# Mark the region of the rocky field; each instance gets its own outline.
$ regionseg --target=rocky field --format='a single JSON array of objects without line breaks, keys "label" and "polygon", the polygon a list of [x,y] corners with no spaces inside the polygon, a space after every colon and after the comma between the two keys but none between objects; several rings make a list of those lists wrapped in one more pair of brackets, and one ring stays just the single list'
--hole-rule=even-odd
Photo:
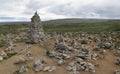
[{"label": "rocky field", "polygon": [[18,40],[21,38],[26,38],[24,33],[16,35],[14,34],[10,35],[10,34],[4,36],[2,34],[1,40],[3,36],[7,41],[7,44],[4,46],[0,48],[0,74],[120,74],[120,34],[112,32],[113,33],[98,33],[90,34],[83,32],[67,32],[61,33],[53,32],[51,33],[46,33],[46,37],[45,41],[42,42],[44,43],[34,44],[27,44],[24,42],[16,42],[16,40]]}]

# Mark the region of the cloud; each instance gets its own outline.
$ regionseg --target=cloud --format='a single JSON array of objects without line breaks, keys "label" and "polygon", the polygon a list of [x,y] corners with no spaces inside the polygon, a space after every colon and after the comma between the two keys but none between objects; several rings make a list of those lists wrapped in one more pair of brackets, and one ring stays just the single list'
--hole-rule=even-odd
[{"label": "cloud", "polygon": [[58,19],[61,18],[73,18],[71,17],[76,18],[120,18],[120,13],[119,15],[120,11],[120,0],[21,0],[23,1],[19,0],[0,0],[0,13],[1,11],[0,16],[1,17],[3,18],[0,18],[0,21],[16,20],[19,21],[25,20],[29,21],[32,16],[36,10],[37,10],[42,20]]},{"label": "cloud", "polygon": [[[116,2],[112,1],[111,2],[108,0],[105,1],[101,0],[102,1],[98,0],[93,0],[90,2],[85,2],[87,0],[85,0],[82,2],[81,0],[81,6],[80,3],[78,0],[75,0],[70,3],[62,5],[58,5],[51,8],[48,10],[52,13],[55,13],[59,15],[66,15],[70,17],[70,16],[73,17],[81,17],[90,18],[94,17],[99,18],[120,18],[120,13],[119,15],[120,10],[118,9],[120,9],[120,5],[118,4],[120,1],[116,0],[114,1]],[[116,5],[111,4],[113,3],[116,3]]]}]

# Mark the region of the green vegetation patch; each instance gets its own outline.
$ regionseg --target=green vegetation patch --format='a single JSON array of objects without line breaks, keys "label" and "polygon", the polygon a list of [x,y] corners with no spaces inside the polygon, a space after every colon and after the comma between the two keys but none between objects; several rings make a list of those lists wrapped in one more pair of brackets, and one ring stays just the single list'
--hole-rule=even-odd
[{"label": "green vegetation patch", "polygon": [[7,56],[3,57],[3,59],[7,59],[12,57],[13,56],[17,54],[18,53],[14,52],[12,53],[8,53]]},{"label": "green vegetation patch", "polygon": [[[109,21],[95,22],[79,22],[81,23],[75,22],[77,23],[73,22],[75,23],[69,22],[70,23],[60,22],[61,23],[55,22],[51,23],[43,22],[42,25],[43,23],[43,27],[46,33],[47,32],[120,32],[120,21],[118,20],[111,20]],[[26,24],[23,24],[19,25],[21,24],[17,25],[13,24],[14,25],[0,25],[0,34],[15,33],[15,34],[23,31],[27,31],[27,28],[29,28],[28,26],[30,25]]]},{"label": "green vegetation patch", "polygon": [[26,28],[28,25],[23,24],[19,25],[12,24],[10,25],[0,25],[0,34],[6,34],[8,33],[19,34],[17,33],[22,31],[19,31],[19,29]]},{"label": "green vegetation patch", "polygon": [[0,43],[0,47],[2,47],[6,45],[8,43],[4,40],[1,40]]},{"label": "green vegetation patch", "polygon": [[46,55],[49,56],[50,56],[50,50],[47,49],[46,51]]},{"label": "green vegetation patch", "polygon": [[58,24],[55,23],[51,24],[43,25],[45,31],[51,32],[55,31],[56,32],[69,32],[67,31],[72,32],[80,32],[78,31],[87,32],[116,32],[120,31],[120,21],[106,21],[104,22],[91,22],[87,23],[89,22],[84,23],[86,22],[82,23],[59,23],[61,24],[57,23]]}]

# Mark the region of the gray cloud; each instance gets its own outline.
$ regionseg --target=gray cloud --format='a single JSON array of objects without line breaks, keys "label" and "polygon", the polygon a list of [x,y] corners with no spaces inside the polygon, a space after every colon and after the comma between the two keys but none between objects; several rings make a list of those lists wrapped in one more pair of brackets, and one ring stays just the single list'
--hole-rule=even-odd
[{"label": "gray cloud", "polygon": [[73,17],[85,17],[89,18],[90,16],[90,18],[94,17],[99,18],[120,18],[120,5],[118,6],[119,5],[115,6],[116,5],[112,6],[114,5],[109,5],[109,3],[107,3],[104,5],[99,5],[91,4],[80,6],[81,5],[72,6],[72,3],[70,3],[68,4],[55,6],[49,9],[48,10],[52,13],[54,13],[58,15],[65,15]]},{"label": "gray cloud", "polygon": [[[71,17],[76,18],[120,18],[120,13],[119,15],[120,11],[120,0],[21,0],[23,1],[19,0],[0,0],[0,13],[1,11],[0,16],[1,17],[3,18],[0,18],[0,21],[11,19],[16,20],[29,20],[30,18],[36,10],[37,10],[40,15],[42,20],[58,19],[61,18],[73,18]],[[5,18],[7,17],[12,17],[10,18]],[[17,19],[14,19],[15,18]]]}]

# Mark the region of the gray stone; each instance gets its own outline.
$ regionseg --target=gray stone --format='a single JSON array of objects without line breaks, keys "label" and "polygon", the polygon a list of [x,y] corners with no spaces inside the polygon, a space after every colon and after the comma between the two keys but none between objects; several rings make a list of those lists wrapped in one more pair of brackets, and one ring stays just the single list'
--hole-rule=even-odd
[{"label": "gray stone", "polygon": [[16,70],[14,74],[21,74],[29,70],[28,69],[26,66],[22,65],[17,71]]},{"label": "gray stone", "polygon": [[36,60],[33,65],[33,70],[37,72],[41,71],[43,69],[43,65],[41,61],[40,60]]},{"label": "gray stone", "polygon": [[113,53],[115,56],[120,56],[120,51],[117,51]]},{"label": "gray stone", "polygon": [[3,61],[3,57],[1,55],[0,57],[0,61]]},{"label": "gray stone", "polygon": [[10,40],[10,42],[9,40],[6,48],[5,51],[10,51],[14,49],[14,46],[13,41]]},{"label": "gray stone", "polygon": [[69,59],[70,57],[70,56],[66,54],[62,54],[63,56],[64,57],[66,58],[64,59]]},{"label": "gray stone", "polygon": [[95,72],[95,68],[93,64],[89,63],[88,64],[89,72],[94,73]]},{"label": "gray stone", "polygon": [[67,66],[66,70],[67,69],[69,71],[71,71],[73,68],[71,66]]},{"label": "gray stone", "polygon": [[20,67],[19,72],[20,73],[22,73],[28,71],[28,68],[27,67],[23,65],[23,66]]},{"label": "gray stone", "polygon": [[61,58],[58,62],[58,65],[60,65],[64,64],[64,60],[62,59]]},{"label": "gray stone", "polygon": [[49,66],[45,67],[44,67],[43,71],[47,71],[50,70],[51,67]]},{"label": "gray stone", "polygon": [[70,72],[70,74],[80,74],[80,72],[78,71],[72,71],[74,72]]},{"label": "gray stone", "polygon": [[32,52],[28,51],[26,54],[27,57],[33,57],[33,56]]},{"label": "gray stone", "polygon": [[115,62],[116,65],[120,65],[120,58],[117,58]]},{"label": "gray stone", "polygon": [[20,64],[28,62],[27,61],[27,60],[21,57],[20,57],[13,63],[16,64]]},{"label": "gray stone", "polygon": [[0,56],[5,57],[7,56],[6,52],[2,51],[1,50]]},{"label": "gray stone", "polygon": [[55,70],[56,70],[56,66],[51,66],[51,69],[47,71],[51,72]]},{"label": "gray stone", "polygon": [[120,74],[120,71],[119,70],[115,70],[114,74]]}]

